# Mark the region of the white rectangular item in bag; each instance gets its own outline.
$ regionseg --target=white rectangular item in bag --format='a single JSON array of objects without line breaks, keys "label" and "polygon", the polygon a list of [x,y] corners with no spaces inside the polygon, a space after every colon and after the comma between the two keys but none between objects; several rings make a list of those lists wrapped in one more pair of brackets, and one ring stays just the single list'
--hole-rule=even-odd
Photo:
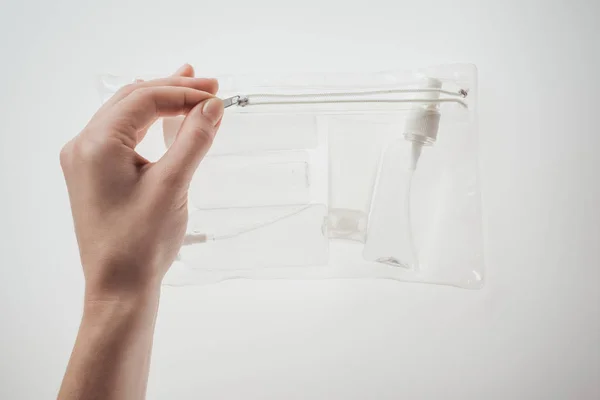
[{"label": "white rectangular item in bag", "polygon": [[[165,284],[182,285],[213,282],[231,278],[384,278],[478,288],[482,287],[484,266],[476,117],[476,70],[474,66],[457,64],[415,70],[360,74],[257,76],[235,76],[220,78],[220,95],[227,107],[214,145],[200,166],[191,183],[188,231],[177,261],[165,278]],[[104,100],[121,86],[136,79],[103,75],[100,81]],[[161,129],[167,146],[176,134],[183,117],[165,119],[153,129]],[[157,156],[167,149],[157,143],[146,149]]]}]

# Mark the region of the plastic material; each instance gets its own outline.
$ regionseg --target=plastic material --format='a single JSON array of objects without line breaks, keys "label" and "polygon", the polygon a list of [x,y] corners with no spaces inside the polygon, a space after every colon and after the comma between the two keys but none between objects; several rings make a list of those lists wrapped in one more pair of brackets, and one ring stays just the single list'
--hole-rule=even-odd
[{"label": "plastic material", "polygon": [[[480,187],[478,175],[476,113],[476,68],[460,64],[405,71],[350,75],[242,76],[221,78],[219,96],[230,100],[219,133],[211,150],[194,176],[190,190],[190,218],[186,240],[177,261],[165,278],[165,284],[182,285],[206,283],[231,278],[384,278],[478,288],[483,285],[484,270]],[[171,144],[183,118],[168,118],[152,129],[162,131],[163,139],[152,141],[140,150],[145,157],[156,158]],[[104,101],[121,86],[136,79],[102,76],[100,81]]]}]

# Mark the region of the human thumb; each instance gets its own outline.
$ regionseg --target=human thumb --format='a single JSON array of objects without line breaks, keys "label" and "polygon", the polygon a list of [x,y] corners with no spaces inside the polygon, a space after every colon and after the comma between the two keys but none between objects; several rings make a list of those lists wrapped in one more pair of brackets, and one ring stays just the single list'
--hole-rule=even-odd
[{"label": "human thumb", "polygon": [[197,105],[188,113],[180,127],[173,144],[158,162],[157,164],[162,164],[163,170],[168,171],[170,177],[175,178],[183,183],[189,183],[193,175],[199,164],[210,148],[212,144],[220,123],[223,113],[223,103],[220,99],[213,97]]}]

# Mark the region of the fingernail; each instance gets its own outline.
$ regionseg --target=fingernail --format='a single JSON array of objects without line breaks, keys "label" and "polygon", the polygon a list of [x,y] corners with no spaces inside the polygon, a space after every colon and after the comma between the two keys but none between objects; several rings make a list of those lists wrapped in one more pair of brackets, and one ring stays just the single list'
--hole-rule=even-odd
[{"label": "fingernail", "polygon": [[218,124],[223,114],[223,103],[220,99],[216,98],[211,98],[206,100],[203,106],[202,110],[202,114],[215,126]]}]

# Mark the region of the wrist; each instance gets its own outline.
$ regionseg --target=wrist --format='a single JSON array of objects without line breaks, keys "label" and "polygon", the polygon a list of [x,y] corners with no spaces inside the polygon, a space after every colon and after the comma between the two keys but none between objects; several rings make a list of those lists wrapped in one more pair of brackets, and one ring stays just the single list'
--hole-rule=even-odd
[{"label": "wrist", "polygon": [[112,297],[100,297],[85,295],[82,321],[83,325],[100,327],[103,329],[110,329],[110,325],[119,325],[121,321],[131,323],[135,321],[153,321],[158,309],[160,295],[159,291],[145,293],[136,293],[135,295]]},{"label": "wrist", "polygon": [[118,290],[114,288],[108,288],[86,283],[84,299],[84,315],[91,315],[104,312],[105,310],[115,312],[130,313],[156,309],[157,307],[160,295],[160,282],[151,284],[137,286],[134,288],[123,288]]},{"label": "wrist", "polygon": [[85,299],[86,303],[90,302],[111,303],[139,302],[145,299],[151,300],[159,295],[162,276],[158,276],[152,272],[155,270],[146,264],[140,265],[130,260],[123,261],[84,262],[83,266],[85,278]]}]

